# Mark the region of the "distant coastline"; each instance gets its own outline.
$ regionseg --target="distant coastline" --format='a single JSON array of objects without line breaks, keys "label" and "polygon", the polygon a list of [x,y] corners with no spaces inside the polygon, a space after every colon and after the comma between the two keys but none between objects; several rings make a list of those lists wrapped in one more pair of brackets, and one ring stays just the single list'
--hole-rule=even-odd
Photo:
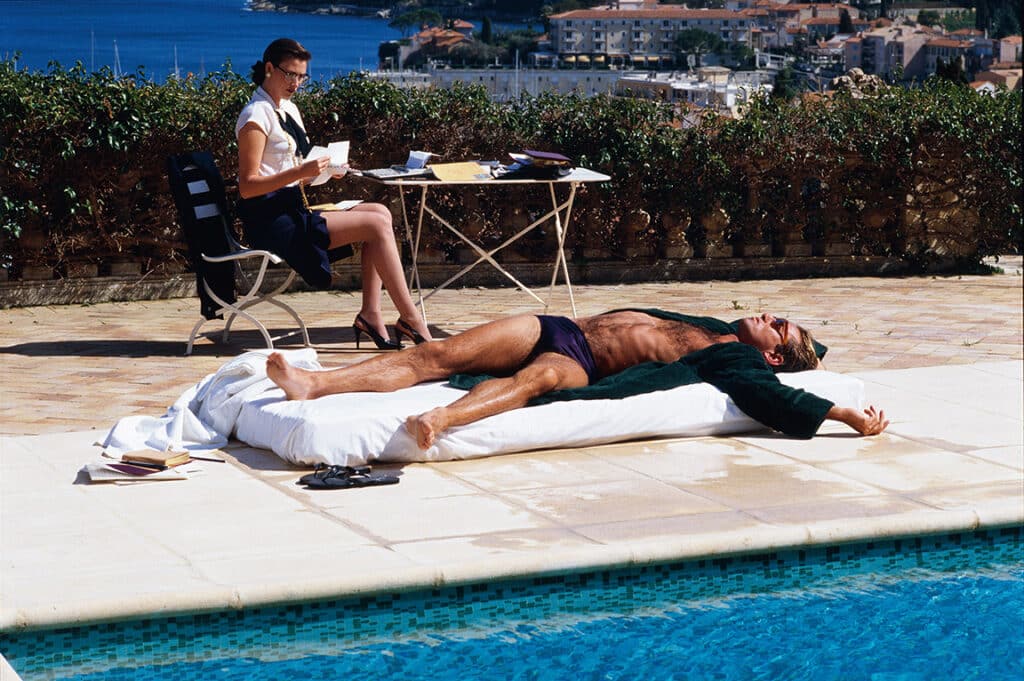
[{"label": "distant coastline", "polygon": [[388,10],[381,7],[363,6],[331,2],[309,2],[293,3],[286,0],[282,1],[264,0],[248,0],[248,7],[253,11],[284,12],[298,12],[311,14],[353,16],[388,18]]},{"label": "distant coastline", "polygon": [[[347,4],[339,2],[320,1],[268,0],[248,0],[247,5],[250,10],[257,11],[322,15],[349,16],[390,19],[390,11],[382,1],[381,6]],[[541,18],[533,16],[524,16],[505,12],[483,11],[466,6],[458,10],[457,17],[468,20],[481,19],[485,16],[498,21],[524,25],[541,24]],[[424,9],[431,7],[429,2],[423,5]]]}]

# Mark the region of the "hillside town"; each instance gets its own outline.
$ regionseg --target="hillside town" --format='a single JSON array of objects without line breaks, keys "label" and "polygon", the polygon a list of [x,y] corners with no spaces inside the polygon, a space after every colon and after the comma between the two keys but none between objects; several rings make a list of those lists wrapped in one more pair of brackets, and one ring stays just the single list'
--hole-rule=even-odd
[{"label": "hillside town", "polygon": [[1021,35],[992,38],[974,27],[949,31],[939,23],[924,22],[941,14],[902,9],[881,15],[881,2],[859,6],[839,3],[810,3],[769,0],[726,0],[722,9],[692,9],[682,5],[659,4],[656,0],[612,0],[606,5],[551,14],[547,18],[548,29],[506,61],[495,57],[493,64],[472,63],[487,35],[467,20],[450,20],[442,26],[425,26],[406,40],[382,45],[380,70],[373,75],[406,87],[450,87],[457,83],[483,85],[497,101],[548,91],[593,95],[602,93],[648,97],[676,104],[683,113],[712,109],[725,115],[737,115],[751,96],[770,93],[791,97],[807,92],[824,93],[846,87],[861,93],[871,83],[914,85],[935,74],[956,79],[981,92],[1021,88]]}]

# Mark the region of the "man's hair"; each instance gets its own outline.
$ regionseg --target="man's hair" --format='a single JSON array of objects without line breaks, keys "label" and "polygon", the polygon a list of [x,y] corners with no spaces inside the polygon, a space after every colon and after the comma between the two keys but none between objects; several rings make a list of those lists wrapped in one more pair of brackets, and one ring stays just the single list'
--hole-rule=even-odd
[{"label": "man's hair", "polygon": [[279,67],[281,62],[288,58],[292,58],[307,62],[311,60],[311,53],[295,40],[287,38],[279,38],[270,43],[265,50],[262,60],[253,64],[251,77],[254,85],[261,86],[266,75],[266,64],[269,63]]},{"label": "man's hair", "polygon": [[780,344],[776,346],[776,350],[784,359],[783,363],[773,368],[776,373],[783,372],[794,372],[815,369],[819,367],[819,359],[815,353],[814,339],[811,333],[802,327],[796,326],[798,334],[792,338],[784,345]]}]

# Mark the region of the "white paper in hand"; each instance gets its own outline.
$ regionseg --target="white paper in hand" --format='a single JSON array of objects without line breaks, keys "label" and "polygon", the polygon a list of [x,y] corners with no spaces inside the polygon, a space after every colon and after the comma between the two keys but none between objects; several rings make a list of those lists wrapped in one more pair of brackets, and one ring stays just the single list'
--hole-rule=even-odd
[{"label": "white paper in hand", "polygon": [[323,184],[333,176],[341,172],[344,165],[348,163],[349,148],[350,144],[348,140],[339,142],[332,142],[326,148],[321,146],[314,146],[306,157],[309,160],[315,159],[325,156],[330,157],[330,164],[327,169],[314,179],[310,184],[314,186]]}]

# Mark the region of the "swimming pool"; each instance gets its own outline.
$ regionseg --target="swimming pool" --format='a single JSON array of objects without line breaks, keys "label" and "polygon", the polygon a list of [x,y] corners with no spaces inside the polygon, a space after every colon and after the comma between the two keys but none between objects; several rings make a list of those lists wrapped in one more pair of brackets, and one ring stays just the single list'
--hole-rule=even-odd
[{"label": "swimming pool", "polygon": [[877,680],[1024,679],[1024,527],[992,530],[556,576],[337,601],[0,636],[0,649],[26,681],[37,679],[421,679],[470,681],[490,679],[868,679]]}]

